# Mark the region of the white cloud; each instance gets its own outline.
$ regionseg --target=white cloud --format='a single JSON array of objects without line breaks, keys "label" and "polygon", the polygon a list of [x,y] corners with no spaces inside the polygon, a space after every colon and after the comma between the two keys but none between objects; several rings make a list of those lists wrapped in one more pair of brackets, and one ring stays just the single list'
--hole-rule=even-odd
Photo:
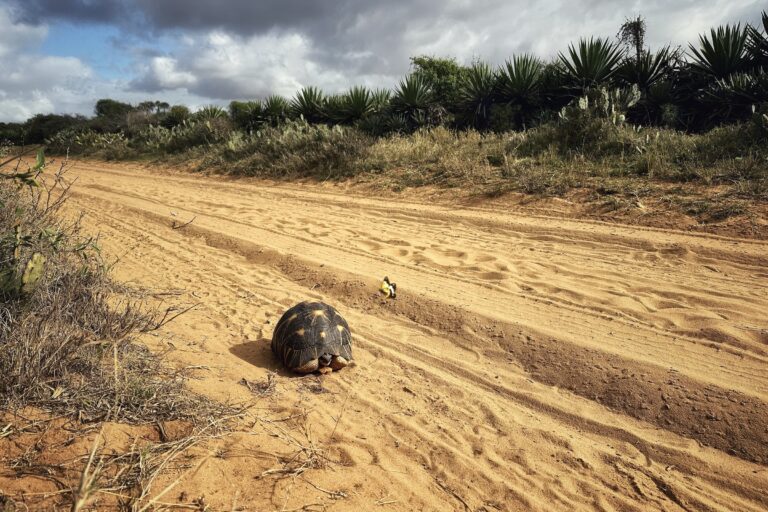
[{"label": "white cloud", "polygon": [[0,7],[0,67],[3,71],[0,75],[0,120],[22,121],[38,113],[46,113],[73,108],[90,89],[90,83],[93,78],[93,71],[78,59],[71,57],[43,56],[35,53],[47,34],[47,27],[13,23],[8,12]]},{"label": "white cloud", "polygon": [[[77,58],[42,55],[38,51],[48,32],[48,26],[35,26],[13,22],[7,10],[0,6],[0,104],[0,121],[20,122],[40,113],[65,113],[91,115],[97,98],[112,98],[135,103],[148,99],[146,93],[129,91],[128,80],[107,80],[99,78],[92,68]],[[172,89],[195,82],[195,77],[188,73],[176,71],[174,59],[160,58],[152,61],[152,65],[164,78],[163,89]],[[209,99],[184,92],[166,92],[160,91],[152,98],[175,103],[181,102],[194,108],[210,103]]]},{"label": "white cloud", "polygon": [[141,77],[133,83],[133,89],[153,92],[165,89],[183,89],[201,96],[222,100],[259,97],[274,93],[292,96],[301,86],[311,84],[320,86],[327,90],[336,90],[346,87],[348,78],[341,72],[314,62],[312,45],[306,36],[299,34],[282,34],[272,33],[244,38],[218,31],[212,31],[206,34],[194,36],[185,35],[183,49],[173,57],[156,57],[145,70]]},{"label": "white cloud", "polygon": [[[411,0],[336,2],[319,2],[307,0],[223,0],[214,3],[173,0],[122,0],[102,3],[102,10],[69,8],[59,0],[0,0],[0,116],[0,120],[19,119],[40,111],[91,113],[95,100],[106,97],[133,102],[154,99],[197,106],[265,96],[274,93],[291,96],[302,86],[315,85],[332,94],[359,83],[371,87],[392,87],[409,68],[409,57],[422,54],[454,57],[467,64],[477,57],[498,65],[514,53],[526,51],[551,58],[582,36],[614,37],[625,18],[641,13],[648,22],[647,45],[656,48],[668,43],[685,46],[711,27],[722,23],[757,20],[766,0],[626,0],[622,2],[603,0],[544,0],[533,2],[518,0]],[[75,24],[99,22],[115,26],[136,37],[146,37],[154,51],[170,40],[170,49],[165,55],[135,53],[135,67],[121,80],[104,80],[79,59],[38,55],[48,31],[46,24],[65,20]],[[40,25],[14,21],[2,2],[28,13],[20,19],[35,19]],[[139,30],[133,18],[129,24],[116,6],[125,6],[148,24]]]},{"label": "white cloud", "polygon": [[411,56],[424,54],[455,57],[465,65],[477,57],[498,65],[513,54],[526,51],[548,58],[554,57],[571,42],[593,35],[614,38],[623,20],[640,12],[646,17],[648,28],[647,44],[654,48],[667,44],[684,46],[713,25],[743,20],[759,12],[758,0],[713,0],[706,2],[687,0],[674,6],[659,0],[621,6],[602,0],[528,2],[489,0],[479,7],[474,2],[454,0],[437,4],[429,0],[405,3],[367,3],[355,15],[334,17],[334,10],[314,26],[286,26],[255,35],[237,35],[236,29],[201,29],[184,33],[182,49],[170,57],[174,66],[164,74],[151,67],[133,85],[138,90],[158,91],[176,75],[183,74],[185,80],[176,82],[192,93],[220,100],[260,97],[273,93],[291,96],[302,86],[315,85],[331,93],[359,84],[375,87],[392,87],[408,69]]},{"label": "white cloud", "polygon": [[36,26],[20,23],[14,23],[8,10],[0,6],[0,58],[32,48],[36,48],[44,41],[48,31],[47,27],[43,26]]},{"label": "white cloud", "polygon": [[195,84],[197,81],[195,77],[192,73],[179,71],[176,59],[169,57],[153,57],[150,63],[149,72],[156,82],[159,89],[171,89],[186,88]]}]

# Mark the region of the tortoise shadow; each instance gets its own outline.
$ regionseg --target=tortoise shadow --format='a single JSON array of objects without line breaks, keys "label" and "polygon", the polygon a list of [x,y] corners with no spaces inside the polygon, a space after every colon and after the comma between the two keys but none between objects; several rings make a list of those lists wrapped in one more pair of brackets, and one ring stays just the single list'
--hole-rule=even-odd
[{"label": "tortoise shadow", "polygon": [[256,341],[249,341],[230,347],[229,352],[244,361],[254,366],[265,369],[285,377],[300,377],[302,376],[286,369],[278,359],[272,352],[271,347],[271,339],[263,337]]}]

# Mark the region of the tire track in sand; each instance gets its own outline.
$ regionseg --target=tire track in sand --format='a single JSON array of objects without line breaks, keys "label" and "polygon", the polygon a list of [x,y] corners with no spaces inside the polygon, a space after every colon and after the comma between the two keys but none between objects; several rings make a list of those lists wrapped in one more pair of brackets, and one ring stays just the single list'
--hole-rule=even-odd
[{"label": "tire track in sand", "polygon": [[[589,372],[612,374],[605,355],[620,357],[612,362],[618,372],[650,368],[646,359],[574,340],[572,336],[550,336],[535,329],[537,322],[562,306],[555,300],[532,311],[541,316],[519,323],[514,315],[482,315],[475,304],[476,294],[491,294],[497,301],[496,314],[516,298],[505,287],[481,286],[468,272],[457,278],[449,301],[442,292],[446,279],[433,284],[435,273],[405,260],[397,267],[399,253],[348,257],[342,246],[326,260],[290,258],[304,249],[300,244],[292,247],[272,232],[258,229],[256,213],[227,215],[206,216],[207,208],[193,203],[204,183],[179,192],[177,182],[163,183],[163,178],[140,173],[127,179],[103,169],[98,175],[83,173],[81,178],[108,186],[114,193],[83,189],[73,204],[93,212],[89,226],[110,231],[105,243],[114,255],[144,235],[148,248],[132,259],[130,276],[141,279],[141,265],[149,265],[153,281],[192,288],[205,299],[205,311],[179,326],[179,336],[211,335],[206,347],[187,354],[192,359],[201,355],[222,369],[214,379],[201,379],[202,386],[234,394],[241,372],[263,373],[276,366],[258,340],[269,335],[268,317],[274,318],[284,306],[305,296],[345,302],[345,314],[357,329],[359,366],[324,380],[337,394],[311,403],[317,412],[317,429],[330,431],[345,393],[355,393],[355,410],[345,412],[343,435],[332,444],[333,454],[346,463],[334,471],[336,478],[313,472],[319,485],[332,486],[339,478],[360,484],[358,500],[379,491],[378,482],[403,500],[394,508],[463,509],[462,500],[475,509],[597,510],[601,509],[764,510],[765,473],[757,466],[616,412],[547,383],[546,370],[555,375],[568,373],[563,357],[582,356],[576,368],[597,362],[603,367]],[[709,350],[712,367],[690,357],[677,372],[697,386],[714,384],[703,374],[736,358],[745,362],[737,370],[743,383],[751,381],[756,390],[747,399],[762,399],[761,354],[737,348],[733,352]],[[413,291],[408,277],[404,299],[394,303],[373,299],[368,291],[380,264],[417,278]],[[205,222],[192,225],[207,231],[184,233],[170,230],[169,205],[160,196],[182,196],[186,208],[177,212],[180,217],[197,210]],[[537,345],[544,352],[560,343],[567,344],[574,351],[536,360],[541,367],[538,373],[524,360],[524,345]],[[265,198],[257,207],[311,220],[315,210],[303,212],[287,199],[267,207]],[[400,239],[416,247],[435,232],[406,226],[399,230]],[[687,350],[710,347],[681,335],[667,356],[671,363]],[[569,313],[602,328],[601,317],[611,315],[611,308],[599,313],[576,307]],[[668,375],[650,373],[628,377],[644,385],[662,382]],[[740,262],[722,264],[739,282],[746,283]],[[120,194],[120,190],[143,189],[148,201]],[[353,510],[368,502],[340,501],[336,508]],[[370,228],[369,244],[383,238],[378,226]],[[720,387],[728,393],[739,389],[739,383]],[[326,223],[345,225],[340,218],[328,218]],[[280,232],[275,222],[266,220],[265,226]],[[658,328],[646,330],[656,343]],[[329,238],[323,229],[308,235]],[[280,378],[287,386],[296,381],[285,376]],[[297,227],[284,225],[286,237]],[[353,225],[363,241],[367,233]],[[303,397],[287,392],[289,401]],[[232,191],[232,204],[242,200]],[[638,327],[629,320],[626,328]]]}]

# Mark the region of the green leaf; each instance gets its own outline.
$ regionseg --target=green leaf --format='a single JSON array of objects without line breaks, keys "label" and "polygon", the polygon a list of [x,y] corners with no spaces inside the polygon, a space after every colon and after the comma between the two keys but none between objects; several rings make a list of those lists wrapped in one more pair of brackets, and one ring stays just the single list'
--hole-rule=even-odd
[{"label": "green leaf", "polygon": [[36,156],[36,160],[35,164],[32,169],[38,171],[43,169],[45,165],[45,161],[44,150],[45,149],[41,148],[37,150]]}]

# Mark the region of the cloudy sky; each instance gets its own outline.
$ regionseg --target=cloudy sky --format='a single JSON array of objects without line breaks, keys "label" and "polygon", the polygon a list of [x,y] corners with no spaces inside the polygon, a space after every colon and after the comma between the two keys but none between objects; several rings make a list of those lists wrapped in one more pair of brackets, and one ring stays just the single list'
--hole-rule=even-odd
[{"label": "cloudy sky", "polygon": [[192,108],[211,103],[225,104],[234,99],[252,99],[275,93],[291,96],[301,86],[314,85],[333,93],[355,84],[389,88],[408,70],[410,55],[454,56],[463,64],[480,57],[497,65],[516,52],[528,51],[549,58],[581,36],[599,35],[613,37],[625,18],[641,13],[648,21],[647,43],[653,48],[666,44],[686,44],[714,25],[731,22],[758,22],[761,9],[768,8],[766,0],[473,0],[89,0],[0,0],[0,121],[21,121],[37,113],[78,113],[91,115],[96,99],[107,97],[135,103],[148,99],[188,104]]}]

